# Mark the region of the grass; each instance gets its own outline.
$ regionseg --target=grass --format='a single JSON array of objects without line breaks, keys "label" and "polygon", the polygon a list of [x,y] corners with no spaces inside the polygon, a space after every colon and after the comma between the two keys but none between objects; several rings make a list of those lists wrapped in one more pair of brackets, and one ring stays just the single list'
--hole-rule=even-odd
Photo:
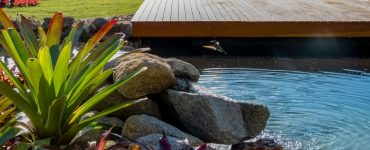
[{"label": "grass", "polygon": [[12,18],[15,18],[17,13],[20,13],[26,16],[30,17],[32,16],[41,21],[47,17],[51,17],[53,13],[57,11],[59,12],[63,12],[64,16],[70,16],[74,17],[78,19],[92,18],[101,17],[107,17],[120,16],[134,14],[144,0],[40,0],[40,4],[36,6],[25,7],[4,8],[5,12]]}]

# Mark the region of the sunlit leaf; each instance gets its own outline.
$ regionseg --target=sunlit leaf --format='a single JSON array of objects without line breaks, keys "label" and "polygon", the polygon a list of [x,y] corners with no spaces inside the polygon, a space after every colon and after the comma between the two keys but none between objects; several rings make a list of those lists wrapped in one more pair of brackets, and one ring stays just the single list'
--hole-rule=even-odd
[{"label": "sunlit leaf", "polygon": [[40,47],[48,46],[46,45],[47,41],[47,36],[42,27],[39,26],[38,28],[39,38],[39,43]]},{"label": "sunlit leaf", "polygon": [[11,38],[15,48],[23,62],[24,63],[26,63],[28,58],[29,58],[29,54],[27,53],[26,46],[25,46],[23,41],[21,37],[18,32],[14,29],[8,29],[8,31],[10,38]]},{"label": "sunlit leaf", "polygon": [[0,21],[2,25],[5,29],[12,28],[14,28],[14,26],[11,21],[10,19],[0,7]]},{"label": "sunlit leaf", "polygon": [[52,62],[50,54],[49,49],[48,47],[42,47],[39,52],[38,57],[43,73],[45,77],[49,84],[51,84],[51,82],[53,75],[53,71]]},{"label": "sunlit leaf", "polygon": [[47,36],[47,41],[46,43],[49,48],[55,45],[59,45],[62,31],[63,23],[63,17],[62,13],[57,13],[59,12],[55,13],[50,21],[50,25],[48,29]]},{"label": "sunlit leaf", "polygon": [[68,71],[68,67],[70,58],[71,50],[71,43],[69,43],[63,48],[61,53],[56,64],[55,69],[53,76],[54,86],[55,94],[58,95],[60,90],[65,90],[62,87],[67,76]]},{"label": "sunlit leaf", "polygon": [[37,59],[30,59],[27,61],[27,65],[30,72],[32,72],[29,77],[31,81],[31,83],[30,85],[35,95],[33,96],[37,96],[39,92],[39,84],[41,79],[43,75],[42,67]]},{"label": "sunlit leaf", "polygon": [[[18,52],[10,35],[7,30],[2,30],[2,33],[6,42],[8,46],[10,51],[7,53],[11,56],[18,67],[23,74],[23,75],[28,76],[29,74],[28,70],[25,63],[26,63],[27,59],[25,60],[23,59],[27,57],[24,55],[22,55],[26,53],[27,52],[20,52],[23,54],[20,54]],[[23,56],[21,57],[20,55],[21,55]]]}]

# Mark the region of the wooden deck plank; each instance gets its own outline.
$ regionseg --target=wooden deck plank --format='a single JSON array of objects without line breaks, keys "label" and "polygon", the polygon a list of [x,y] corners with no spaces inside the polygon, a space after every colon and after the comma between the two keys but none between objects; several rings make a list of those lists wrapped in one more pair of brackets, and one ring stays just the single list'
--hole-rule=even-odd
[{"label": "wooden deck plank", "polygon": [[209,21],[209,16],[208,16],[206,11],[203,5],[202,5],[200,0],[193,0],[195,1],[195,5],[197,8],[199,12],[201,19],[201,21]]},{"label": "wooden deck plank", "polygon": [[249,11],[253,11],[251,10],[256,11],[252,9],[254,8],[248,8],[248,6],[245,6],[244,3],[241,2],[241,0],[236,0],[233,2],[231,3],[235,6],[234,7],[238,9],[241,15],[245,16],[245,19],[243,20],[248,21],[257,21],[257,16],[252,13],[249,13]]},{"label": "wooden deck plank", "polygon": [[197,0],[189,0],[190,6],[191,4],[191,8],[193,15],[193,21],[201,21],[202,19],[201,14],[198,7],[197,6],[196,1],[199,1]]},{"label": "wooden deck plank", "polygon": [[179,0],[173,0],[172,3],[172,9],[171,13],[172,11],[171,17],[171,21],[178,21],[179,17]]},{"label": "wooden deck plank", "polygon": [[200,1],[200,5],[197,6],[204,8],[205,11],[208,17],[208,21],[215,20],[216,20],[216,17],[211,9],[210,4],[206,1],[208,0],[198,0]]},{"label": "wooden deck plank", "polygon": [[152,7],[150,12],[146,21],[155,21],[155,20],[157,16],[158,13],[160,15],[159,11],[161,11],[161,9],[159,9],[161,5],[160,5],[162,1],[166,1],[164,0],[158,0],[154,3],[153,7]]},{"label": "wooden deck plank", "polygon": [[161,21],[171,21],[172,6],[173,0],[167,0],[164,13],[163,20]]},{"label": "wooden deck plank", "polygon": [[214,15],[216,19],[214,20],[211,21],[224,21],[226,20],[224,16],[222,14],[218,9],[215,4],[212,0],[206,0],[210,7],[212,12],[213,12]]},{"label": "wooden deck plank", "polygon": [[[186,21],[186,15],[185,6],[185,2],[184,1],[186,0],[178,0],[179,6],[178,5],[179,16],[178,20],[175,21]],[[174,21],[176,20],[171,20]]]},{"label": "wooden deck plank", "polygon": [[192,6],[191,5],[190,0],[184,0],[185,15],[186,21],[194,21]]},{"label": "wooden deck plank", "polygon": [[134,16],[132,20],[134,32],[134,36],[142,36],[153,37],[157,36],[180,37],[188,37],[192,36],[199,37],[265,37],[285,36],[290,37],[325,36],[341,36],[360,37],[365,36],[370,37],[370,0],[145,0]]},{"label": "wooden deck plank", "polygon": [[167,4],[168,0],[161,0],[161,2],[160,2],[158,10],[155,19],[154,17],[154,21],[163,21],[164,15],[166,8],[165,8]]},{"label": "wooden deck plank", "polygon": [[141,16],[143,16],[143,14],[146,8],[148,7],[150,0],[145,0],[138,10],[135,14],[132,19],[134,21],[140,20]]},{"label": "wooden deck plank", "polygon": [[242,8],[244,7],[240,5],[235,1],[236,2],[232,2],[228,1],[228,6],[238,17],[239,15],[240,21],[248,21],[252,20],[249,18],[253,18],[253,16],[249,16],[247,13],[243,13],[245,12],[245,8]]},{"label": "wooden deck plank", "polygon": [[132,19],[133,20],[139,20],[142,15],[143,11],[145,10],[148,5],[149,1],[144,1],[143,3],[136,12]]},{"label": "wooden deck plank", "polygon": [[222,3],[221,7],[227,12],[229,16],[232,21],[239,21],[243,20],[243,17],[239,11],[235,11],[235,10],[234,6],[230,5],[231,3],[228,1],[220,0],[216,0],[217,3]]},{"label": "wooden deck plank", "polygon": [[151,11],[153,7],[153,3],[154,4],[156,0],[148,0],[149,2],[147,6],[143,12],[139,20],[140,21],[147,21],[148,17],[149,16]]},{"label": "wooden deck plank", "polygon": [[224,21],[233,21],[233,20],[230,14],[224,9],[222,5],[226,5],[224,3],[216,0],[210,0],[213,2],[215,9],[216,7],[218,11],[222,16]]}]

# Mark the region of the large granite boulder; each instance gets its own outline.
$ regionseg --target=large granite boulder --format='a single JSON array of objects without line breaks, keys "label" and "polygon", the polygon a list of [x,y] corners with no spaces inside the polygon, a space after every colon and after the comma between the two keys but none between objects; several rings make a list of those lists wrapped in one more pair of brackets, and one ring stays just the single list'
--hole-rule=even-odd
[{"label": "large granite boulder", "polygon": [[183,126],[193,135],[208,143],[235,144],[247,139],[255,138],[264,128],[269,117],[269,112],[266,106],[261,105],[238,102],[229,98],[207,93],[190,93],[172,90],[168,89],[167,91],[162,93],[158,101],[162,101],[163,106],[165,110],[171,110],[175,111],[167,113],[176,113],[177,117]]},{"label": "large granite boulder", "polygon": [[120,80],[123,77],[142,67],[146,66],[148,69],[136,76],[130,80],[124,85],[118,89],[121,94],[127,98],[137,98],[145,96],[149,94],[153,94],[158,93],[162,91],[175,84],[175,77],[169,65],[161,58],[157,56],[145,53],[131,53],[117,58],[113,61],[116,65],[114,68],[113,77],[114,81]]},{"label": "large granite boulder", "polygon": [[199,80],[200,74],[200,73],[194,66],[189,63],[183,61],[175,58],[169,58],[165,60],[170,66],[172,70],[176,77],[178,77],[190,79],[190,80],[195,82]]},{"label": "large granite boulder", "polygon": [[122,130],[122,135],[127,138],[132,139],[136,139],[147,135],[154,134],[162,134],[162,132],[166,132],[166,135],[174,137],[177,139],[183,140],[187,141],[189,145],[194,146],[198,146],[202,144],[203,142],[197,138],[182,131],[173,126],[159,120],[153,117],[152,117],[145,115],[136,115],[128,118]]}]

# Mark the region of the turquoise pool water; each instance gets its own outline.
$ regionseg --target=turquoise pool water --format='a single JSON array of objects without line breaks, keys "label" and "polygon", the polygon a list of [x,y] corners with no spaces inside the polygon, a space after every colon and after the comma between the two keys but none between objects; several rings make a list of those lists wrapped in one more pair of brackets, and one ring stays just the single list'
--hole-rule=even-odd
[{"label": "turquoise pool water", "polygon": [[215,93],[231,97],[235,99],[268,105],[271,115],[265,130],[260,136],[272,137],[285,148],[291,150],[370,150],[370,74],[364,72],[349,70],[344,70],[340,73],[326,72],[311,73],[294,71],[276,70],[250,69],[228,69],[216,68],[203,70],[200,80],[200,84],[206,87]]}]

